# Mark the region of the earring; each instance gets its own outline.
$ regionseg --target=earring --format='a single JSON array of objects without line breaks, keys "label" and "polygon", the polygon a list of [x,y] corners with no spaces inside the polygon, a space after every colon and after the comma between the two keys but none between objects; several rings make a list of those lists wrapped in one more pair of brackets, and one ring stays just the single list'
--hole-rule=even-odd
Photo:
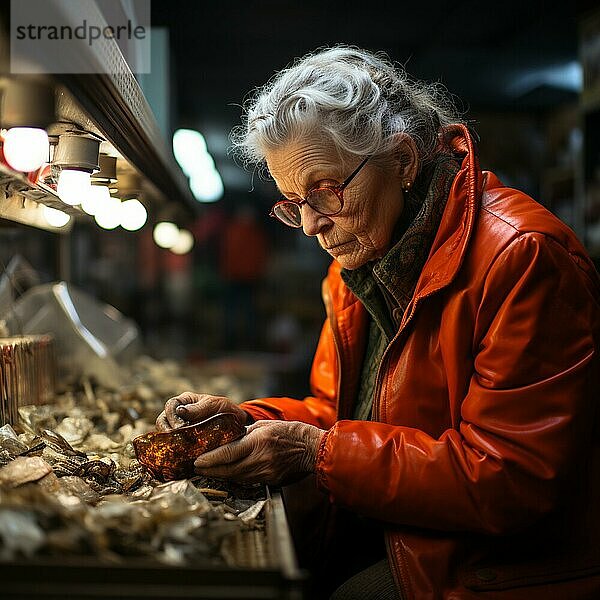
[{"label": "earring", "polygon": [[410,190],[412,184],[410,181],[406,181],[403,183],[402,190],[404,193],[408,193]]}]

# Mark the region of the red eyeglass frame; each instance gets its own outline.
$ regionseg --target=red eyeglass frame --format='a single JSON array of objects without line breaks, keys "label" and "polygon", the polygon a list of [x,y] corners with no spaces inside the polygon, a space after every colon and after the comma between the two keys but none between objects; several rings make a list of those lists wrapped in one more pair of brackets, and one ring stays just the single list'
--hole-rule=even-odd
[{"label": "red eyeglass frame", "polygon": [[324,213],[311,205],[305,197],[299,200],[285,199],[281,200],[274,204],[270,211],[269,216],[277,219],[284,224],[288,226],[298,228],[302,227],[302,222],[297,226],[284,221],[274,213],[277,206],[285,204],[294,204],[300,207],[304,204],[308,204],[316,213],[326,216],[334,216],[338,214],[342,211],[344,204],[343,194],[344,190],[359,172],[371,157],[370,155],[365,158],[351,174],[340,184],[336,186],[317,186],[311,189],[307,192],[307,196],[320,189],[331,191],[337,196],[340,202],[340,208],[336,211],[332,213]]}]

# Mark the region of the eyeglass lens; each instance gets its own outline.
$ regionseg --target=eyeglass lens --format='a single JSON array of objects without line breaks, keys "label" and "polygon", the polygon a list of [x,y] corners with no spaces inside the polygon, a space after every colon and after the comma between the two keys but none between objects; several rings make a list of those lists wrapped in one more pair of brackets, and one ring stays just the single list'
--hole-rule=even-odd
[{"label": "eyeglass lens", "polygon": [[332,190],[325,188],[318,188],[309,192],[306,198],[307,202],[313,209],[322,214],[329,215],[337,213],[341,207],[341,203],[339,197]]},{"label": "eyeglass lens", "polygon": [[[333,215],[340,211],[341,207],[341,202],[338,196],[333,191],[326,188],[317,188],[309,193],[306,198],[307,204],[317,212],[324,215]],[[280,202],[274,209],[275,215],[283,222],[288,225],[299,228],[302,224],[302,214],[300,205],[291,201],[289,202]]]},{"label": "eyeglass lens", "polygon": [[273,207],[273,212],[278,219],[288,226],[296,227],[300,227],[302,223],[301,208],[298,204],[291,202],[282,202]]}]

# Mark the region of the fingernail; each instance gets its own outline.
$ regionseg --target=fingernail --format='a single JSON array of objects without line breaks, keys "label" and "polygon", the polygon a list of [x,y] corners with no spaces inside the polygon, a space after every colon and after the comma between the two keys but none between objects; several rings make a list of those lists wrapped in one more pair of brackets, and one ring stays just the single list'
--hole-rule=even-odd
[{"label": "fingernail", "polygon": [[186,414],[188,411],[187,407],[183,405],[181,405],[176,408],[176,413],[179,414]]}]

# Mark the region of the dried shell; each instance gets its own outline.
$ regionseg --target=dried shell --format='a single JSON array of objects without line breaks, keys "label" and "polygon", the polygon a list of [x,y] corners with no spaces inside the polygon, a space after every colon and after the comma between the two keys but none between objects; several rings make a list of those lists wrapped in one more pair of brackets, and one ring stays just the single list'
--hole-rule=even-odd
[{"label": "dried shell", "polygon": [[28,450],[28,446],[21,441],[20,440],[10,425],[11,424],[7,424],[0,428],[0,447],[14,457]]},{"label": "dried shell", "polygon": [[98,501],[99,497],[98,493],[96,492],[85,482],[81,478],[73,476],[66,476],[59,479],[60,489],[61,494],[78,497],[85,502],[92,504]]},{"label": "dried shell", "polygon": [[56,427],[54,431],[59,434],[70,444],[78,445],[83,441],[94,427],[92,421],[85,417],[78,416],[78,417],[65,417],[60,424]]},{"label": "dried shell", "polygon": [[198,456],[217,447],[233,441],[245,435],[245,427],[239,423],[235,415],[228,413],[220,413],[204,421],[165,432],[152,432],[138,437],[133,440],[134,449],[139,462],[145,466],[155,478],[163,480],[183,479],[194,475],[194,462]]},{"label": "dried shell", "polygon": [[248,523],[256,519],[262,510],[267,500],[260,500],[243,512],[238,515],[238,518],[247,523]]},{"label": "dried shell", "polygon": [[9,487],[16,487],[26,483],[38,481],[50,473],[52,473],[52,467],[44,460],[40,457],[18,457],[0,469],[0,484]]},{"label": "dried shell", "polygon": [[60,481],[54,472],[51,472],[46,475],[37,481],[36,484],[46,491],[52,493],[56,492],[60,490]]},{"label": "dried shell", "polygon": [[59,454],[67,456],[87,458],[85,453],[74,449],[61,435],[51,430],[45,429],[40,432],[40,436],[51,450]]}]

